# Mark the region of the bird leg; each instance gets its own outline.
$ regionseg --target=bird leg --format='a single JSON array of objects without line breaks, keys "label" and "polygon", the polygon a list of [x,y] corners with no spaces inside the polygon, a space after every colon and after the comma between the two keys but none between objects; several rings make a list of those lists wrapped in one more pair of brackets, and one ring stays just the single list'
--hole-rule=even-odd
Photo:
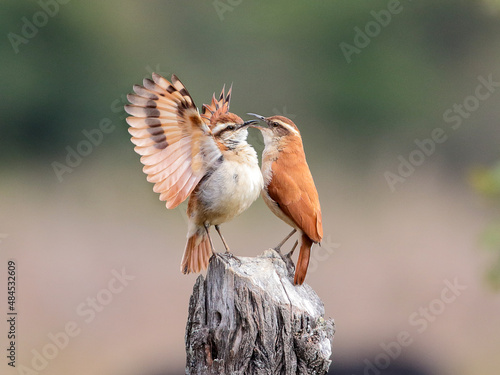
[{"label": "bird leg", "polygon": [[292,279],[295,272],[295,266],[293,261],[292,258],[293,253],[296,248],[298,244],[298,240],[296,240],[292,250],[285,255],[279,252],[278,253],[285,264],[288,272],[291,278],[292,276]]},{"label": "bird leg", "polygon": [[298,240],[296,240],[296,241],[290,252],[286,254],[286,257],[291,260],[291,258],[298,244]]},{"label": "bird leg", "polygon": [[291,233],[286,236],[274,249],[275,250],[279,253],[281,254],[281,247],[289,238],[295,234],[297,230],[295,229],[293,229]]},{"label": "bird leg", "polygon": [[[218,233],[224,245],[226,252],[225,250],[224,256],[226,256],[235,260],[239,263],[239,266],[241,266],[241,261],[235,256],[231,253],[229,248],[220,230],[220,229],[219,225],[215,225],[216,230]],[[220,255],[222,258],[222,254],[217,254]]]},{"label": "bird leg", "polygon": [[204,227],[206,231],[207,236],[209,240],[213,256],[214,255],[216,255],[216,254],[213,243],[211,237],[209,233],[209,226],[208,224],[204,224]]},{"label": "bird leg", "polygon": [[209,233],[209,226],[208,224],[204,224],[205,229],[211,246],[212,252],[212,256],[210,259],[210,260],[215,257],[219,257],[222,261],[227,263],[228,264],[230,263],[220,254],[216,252],[215,252],[213,243],[211,237]]},{"label": "bird leg", "polygon": [[215,225],[216,230],[218,233],[222,241],[226,251],[226,254],[231,252],[230,251],[229,248],[224,238],[221,233],[219,226],[220,225]]}]

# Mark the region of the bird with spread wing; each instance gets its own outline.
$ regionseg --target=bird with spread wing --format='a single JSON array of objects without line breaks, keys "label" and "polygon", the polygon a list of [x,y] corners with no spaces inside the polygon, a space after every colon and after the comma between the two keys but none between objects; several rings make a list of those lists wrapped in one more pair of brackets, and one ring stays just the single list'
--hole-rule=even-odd
[{"label": "bird with spread wing", "polygon": [[154,72],[151,79],[145,78],[142,85],[134,85],[133,89],[135,93],[126,96],[131,104],[125,106],[125,111],[131,115],[127,120],[135,151],[140,155],[148,181],[154,183],[153,190],[160,194],[160,200],[166,201],[166,207],[170,209],[175,208],[189,197],[187,212],[188,222],[187,242],[181,264],[182,273],[199,272],[207,267],[210,258],[215,252],[208,228],[214,225],[221,238],[228,254],[229,248],[220,231],[219,225],[232,219],[243,212],[257,199],[264,184],[255,150],[247,142],[248,128],[255,120],[245,122],[238,116],[229,112],[229,107],[232,88],[225,94],[224,87],[218,99],[213,95],[211,103],[203,106],[202,113],[199,112],[186,88],[176,76],[172,75],[171,82]]}]

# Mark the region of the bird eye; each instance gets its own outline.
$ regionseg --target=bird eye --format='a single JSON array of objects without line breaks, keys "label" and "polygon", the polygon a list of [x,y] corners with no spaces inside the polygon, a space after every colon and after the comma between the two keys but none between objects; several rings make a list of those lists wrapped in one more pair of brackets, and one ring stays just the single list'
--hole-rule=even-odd
[{"label": "bird eye", "polygon": [[272,126],[275,127],[277,127],[279,124],[276,122],[272,122]]},{"label": "bird eye", "polygon": [[230,131],[235,130],[235,126],[233,125],[229,125],[225,128],[228,130],[232,130]]}]

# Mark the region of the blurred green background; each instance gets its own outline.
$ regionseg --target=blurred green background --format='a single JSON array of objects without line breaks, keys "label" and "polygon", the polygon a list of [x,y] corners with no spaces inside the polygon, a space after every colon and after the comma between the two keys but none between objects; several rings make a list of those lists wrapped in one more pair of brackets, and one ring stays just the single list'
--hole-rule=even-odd
[{"label": "blurred green background", "polygon": [[[332,370],[333,374],[498,374],[500,366],[500,297],[494,292],[500,285],[499,183],[497,162],[500,158],[500,0],[351,1],[275,1],[223,0],[199,2],[121,1],[88,2],[63,0],[11,1],[2,2],[0,60],[3,88],[0,103],[0,275],[5,275],[7,258],[18,262],[18,364],[50,374],[181,374],[184,366],[184,331],[189,297],[196,275],[184,276],[178,271],[185,240],[185,206],[168,212],[144,176],[128,135],[123,106],[133,85],[155,72],[180,77],[199,107],[224,85],[233,83],[232,111],[247,119],[246,112],[288,115],[300,128],[309,163],[320,194],[325,232],[323,247],[314,253],[307,281],[325,302],[326,314],[336,320]],[[226,238],[237,256],[253,256],[278,242],[289,230],[259,200],[242,216],[223,226]],[[34,359],[69,322],[75,322],[81,331],[45,363]],[[101,298],[114,273],[123,269],[135,278],[110,300],[93,308],[88,299]],[[413,342],[385,363],[386,348],[403,332],[409,332]],[[441,299],[448,281],[465,286],[449,304]],[[256,131],[248,137],[260,154],[264,145]],[[95,318],[87,323],[81,304],[95,312]],[[8,373],[18,373],[1,360],[0,367]],[[0,301],[7,301],[6,287],[0,287]],[[6,334],[1,333],[0,345],[7,346]],[[107,132],[98,131],[100,124],[107,124]]]}]

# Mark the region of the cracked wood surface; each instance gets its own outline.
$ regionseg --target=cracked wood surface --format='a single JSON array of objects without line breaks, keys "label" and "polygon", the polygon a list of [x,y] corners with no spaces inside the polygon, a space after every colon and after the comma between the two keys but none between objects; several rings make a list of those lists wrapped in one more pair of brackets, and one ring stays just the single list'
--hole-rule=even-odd
[{"label": "cracked wood surface", "polygon": [[285,264],[279,255],[273,250],[267,250],[261,255],[254,258],[237,257],[239,259],[215,257],[211,259],[206,278],[199,276],[195,284],[190,301],[185,340],[187,357],[186,375],[208,374],[236,375],[271,374],[325,374],[330,366],[331,346],[335,329],[333,319],[324,319],[324,305],[310,285],[293,286],[293,269]]}]

